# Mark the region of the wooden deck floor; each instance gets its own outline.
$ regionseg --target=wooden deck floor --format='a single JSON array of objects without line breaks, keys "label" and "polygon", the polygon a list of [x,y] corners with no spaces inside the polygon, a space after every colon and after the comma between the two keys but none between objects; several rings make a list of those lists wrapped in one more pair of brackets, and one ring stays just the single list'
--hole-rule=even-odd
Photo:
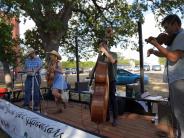
[{"label": "wooden deck floor", "polygon": [[[138,115],[139,114],[129,113],[125,113],[122,115],[118,117],[118,125],[115,127],[112,126],[110,122],[103,122],[105,123],[101,124],[98,126],[93,122],[91,122],[90,115],[89,107],[79,103],[73,102],[69,102],[66,109],[65,110],[64,108],[62,113],[54,113],[56,109],[56,104],[52,101],[44,101],[46,102],[42,102],[42,109],[41,114],[43,114],[49,117],[60,121],[73,126],[76,127],[80,128],[93,133],[97,133],[103,136],[111,138],[160,138],[159,133],[157,133],[161,130],[157,128],[157,126],[152,123],[151,122],[152,116]],[[19,103],[14,104],[21,105],[20,101]],[[161,138],[165,138],[167,137],[163,137]]]}]

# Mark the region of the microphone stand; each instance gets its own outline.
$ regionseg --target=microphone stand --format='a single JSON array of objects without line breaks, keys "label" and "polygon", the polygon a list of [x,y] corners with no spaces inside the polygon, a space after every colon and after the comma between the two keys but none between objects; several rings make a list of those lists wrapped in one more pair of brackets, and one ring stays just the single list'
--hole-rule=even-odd
[{"label": "microphone stand", "polygon": [[[21,78],[21,85],[22,93],[24,91],[23,88],[23,76],[22,78],[23,74],[27,73],[23,71],[19,71],[18,73],[22,76],[20,76]],[[25,95],[25,94],[24,93],[24,95]]]},{"label": "microphone stand", "polygon": [[35,74],[33,71],[32,78],[32,86],[31,90],[32,96],[32,112],[34,108],[34,79],[35,77],[36,79]]},{"label": "microphone stand", "polygon": [[[32,86],[31,90],[32,96],[32,112],[34,109],[34,86],[35,84],[34,85],[36,79],[36,83],[39,87],[39,85],[38,81],[36,77],[36,72],[33,71],[32,76]],[[39,92],[39,94],[40,94],[40,93]]]},{"label": "microphone stand", "polygon": [[[32,74],[31,76],[32,78],[32,85],[31,89],[32,99],[32,112],[34,108],[34,79],[36,79],[37,84],[39,87],[38,81],[36,77],[36,73],[33,71],[28,71],[33,73]],[[26,71],[20,71],[22,72],[17,72],[21,74],[22,85],[22,89],[23,89],[23,85],[22,74],[25,73],[29,73]]]}]

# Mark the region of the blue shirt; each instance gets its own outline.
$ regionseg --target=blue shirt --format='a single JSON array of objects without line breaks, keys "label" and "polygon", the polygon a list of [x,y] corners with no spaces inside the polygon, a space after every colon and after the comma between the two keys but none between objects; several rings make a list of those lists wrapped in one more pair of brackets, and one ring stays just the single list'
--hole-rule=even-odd
[{"label": "blue shirt", "polygon": [[36,57],[32,59],[31,58],[27,58],[25,62],[25,66],[24,69],[27,70],[33,70],[37,68],[41,68],[42,66],[42,62],[40,58],[38,57]]}]

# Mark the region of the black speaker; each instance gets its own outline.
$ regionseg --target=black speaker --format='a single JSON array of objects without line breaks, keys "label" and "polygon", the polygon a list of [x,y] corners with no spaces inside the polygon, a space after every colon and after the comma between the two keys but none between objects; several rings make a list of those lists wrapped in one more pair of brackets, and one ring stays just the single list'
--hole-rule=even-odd
[{"label": "black speaker", "polygon": [[126,100],[121,97],[117,97],[118,108],[118,112],[120,116],[121,115],[125,112],[125,108]]},{"label": "black speaker", "polygon": [[[89,91],[89,82],[87,81],[83,81],[85,82],[77,82],[79,83],[75,82],[75,91],[77,91],[77,87],[79,92],[84,91]],[[79,85],[79,86],[78,87],[78,85]]]},{"label": "black speaker", "polygon": [[121,115],[125,112],[135,113],[140,114],[146,114],[146,112],[143,106],[138,102],[134,100],[124,98],[120,97],[117,97],[118,108],[118,112],[120,116]]},{"label": "black speaker", "polygon": [[146,114],[146,112],[144,108],[141,104],[134,100],[132,100],[126,99],[125,110],[125,112],[135,113],[140,114]]}]

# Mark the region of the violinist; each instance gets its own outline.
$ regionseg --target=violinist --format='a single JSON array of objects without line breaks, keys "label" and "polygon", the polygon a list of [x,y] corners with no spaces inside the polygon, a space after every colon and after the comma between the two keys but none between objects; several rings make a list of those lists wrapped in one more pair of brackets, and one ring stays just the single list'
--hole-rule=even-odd
[{"label": "violinist", "polygon": [[[164,81],[169,83],[169,96],[171,108],[177,121],[178,126],[177,131],[178,129],[178,137],[180,138],[184,138],[184,99],[183,101],[184,93],[184,31],[181,26],[181,21],[179,17],[175,14],[171,14],[171,15],[166,16],[161,23],[162,27],[164,28],[167,35],[168,36],[164,35],[162,43],[159,43],[158,38],[161,39],[162,34],[158,37],[157,38],[151,37],[149,37],[146,41],[151,44],[155,47],[157,48],[157,50],[149,49],[147,53],[148,55],[153,54],[160,57],[165,57],[167,60],[164,73]],[[166,48],[162,46],[163,41],[164,42],[167,46]],[[170,39],[165,39],[165,38],[169,38]]]},{"label": "violinist", "polygon": [[101,53],[99,57],[99,61],[107,62],[108,66],[108,70],[109,84],[109,99],[108,106],[109,104],[107,111],[107,119],[105,120],[109,121],[110,119],[110,106],[112,107],[112,111],[113,115],[112,125],[115,126],[117,125],[118,109],[116,97],[115,95],[116,91],[116,79],[117,63],[117,54],[113,52],[110,51],[108,47],[107,42],[106,40],[101,40],[98,42],[99,46],[99,52]]},{"label": "violinist", "polygon": [[62,98],[62,94],[63,90],[67,89],[67,84],[62,74],[62,72],[59,60],[61,60],[61,57],[59,53],[54,50],[53,50],[47,54],[49,54],[49,61],[47,67],[47,75],[46,77],[48,85],[51,88],[52,92],[52,93],[54,97],[56,105],[57,108],[56,113],[61,113],[62,111],[61,103],[62,105],[63,103],[64,108],[66,108],[66,104]]}]

